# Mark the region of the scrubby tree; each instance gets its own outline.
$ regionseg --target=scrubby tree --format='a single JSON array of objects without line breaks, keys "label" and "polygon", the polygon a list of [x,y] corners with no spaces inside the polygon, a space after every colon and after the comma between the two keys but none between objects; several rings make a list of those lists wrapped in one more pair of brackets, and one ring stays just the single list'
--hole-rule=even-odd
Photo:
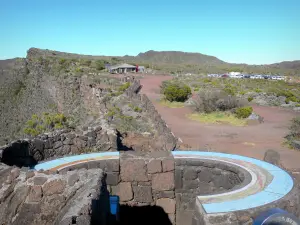
[{"label": "scrubby tree", "polygon": [[163,93],[166,99],[167,100],[171,102],[175,102],[173,101],[179,102],[183,102],[187,100],[191,94],[191,89],[188,85],[179,83],[180,82],[173,82],[175,83],[163,84],[165,85],[163,88]]}]

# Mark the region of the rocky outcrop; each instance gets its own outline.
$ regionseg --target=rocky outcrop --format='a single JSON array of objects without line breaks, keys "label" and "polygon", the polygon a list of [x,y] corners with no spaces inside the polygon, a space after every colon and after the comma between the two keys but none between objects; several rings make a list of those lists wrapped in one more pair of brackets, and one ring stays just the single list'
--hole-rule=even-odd
[{"label": "rocky outcrop", "polygon": [[158,142],[161,143],[161,149],[159,150],[165,150],[170,151],[174,150],[177,144],[177,139],[171,131],[164,120],[163,120],[161,116],[155,108],[155,107],[148,97],[144,94],[142,94],[142,95],[138,93],[141,88],[142,88],[140,83],[139,80],[134,80],[131,86],[126,90],[125,94],[130,98],[136,101],[139,101],[143,111],[147,112],[147,115],[151,120],[157,133],[158,138]]},{"label": "rocky outcrop", "polygon": [[63,175],[57,174],[52,174],[48,172],[39,172],[10,167],[0,163],[0,224],[25,225],[31,224],[34,225],[60,225],[71,224],[84,225],[97,224],[101,223],[101,213],[107,213],[102,206],[102,212],[96,207],[100,200],[105,206],[105,188],[104,175],[101,169],[70,171]]}]

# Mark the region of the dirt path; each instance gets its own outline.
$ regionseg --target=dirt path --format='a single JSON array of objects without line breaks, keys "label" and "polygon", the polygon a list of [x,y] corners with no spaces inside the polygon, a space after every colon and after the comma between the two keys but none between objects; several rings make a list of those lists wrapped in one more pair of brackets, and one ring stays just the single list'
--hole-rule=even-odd
[{"label": "dirt path", "polygon": [[288,127],[291,119],[298,114],[289,110],[272,107],[253,106],[255,112],[264,117],[265,122],[261,124],[244,127],[237,127],[225,125],[208,125],[190,120],[185,115],[191,113],[191,109],[187,107],[172,109],[161,105],[156,101],[160,98],[159,91],[159,86],[163,80],[172,79],[168,76],[147,76],[140,81],[143,86],[142,93],[146,94],[154,104],[156,108],[176,136],[194,149],[232,153],[262,159],[266,150],[271,149],[278,151],[281,156],[282,162],[287,169],[300,169],[300,152],[288,148],[282,144],[284,140],[283,138],[288,132]]}]

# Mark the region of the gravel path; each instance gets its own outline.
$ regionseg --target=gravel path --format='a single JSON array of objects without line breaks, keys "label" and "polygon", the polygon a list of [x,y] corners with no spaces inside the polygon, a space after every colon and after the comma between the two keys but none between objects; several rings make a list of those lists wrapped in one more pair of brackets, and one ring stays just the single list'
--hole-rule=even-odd
[{"label": "gravel path", "polygon": [[171,76],[146,76],[140,81],[143,86],[142,92],[148,96],[154,104],[156,108],[171,129],[174,134],[182,140],[184,144],[190,145],[192,149],[196,149],[229,153],[238,154],[259,159],[263,159],[264,154],[266,150],[271,149],[278,151],[280,153],[283,165],[290,170],[300,169],[300,152],[288,148],[282,145],[285,136],[288,132],[288,127],[291,119],[297,115],[296,112],[276,107],[271,107],[253,106],[255,112],[264,117],[264,123],[257,125],[253,125],[245,127],[237,127],[226,125],[208,125],[198,122],[190,120],[185,115],[191,113],[191,109],[187,107],[181,108],[169,108],[161,105],[156,101],[160,98],[159,91],[159,86],[163,80],[171,79]]}]

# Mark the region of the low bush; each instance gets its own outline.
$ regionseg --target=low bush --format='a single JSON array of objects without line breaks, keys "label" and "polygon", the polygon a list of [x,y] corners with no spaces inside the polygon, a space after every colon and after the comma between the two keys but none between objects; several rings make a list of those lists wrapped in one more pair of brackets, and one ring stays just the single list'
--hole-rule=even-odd
[{"label": "low bush", "polygon": [[252,102],[254,98],[251,96],[248,97],[248,102]]},{"label": "low bush", "polygon": [[223,90],[223,91],[232,96],[235,96],[237,92],[237,88],[236,87],[229,84],[226,84]]},{"label": "low bush", "polygon": [[287,97],[285,101],[287,105],[288,104],[291,102],[299,102],[299,99],[295,96],[290,96],[292,97]]},{"label": "low bush", "polygon": [[51,131],[55,129],[61,129],[68,126],[67,119],[64,115],[59,113],[57,114],[43,113],[41,117],[35,114],[33,114],[31,120],[27,121],[24,129],[24,133],[31,136],[36,136],[47,131]]},{"label": "low bush", "polygon": [[118,89],[120,92],[124,92],[125,90],[129,88],[130,84],[130,82],[127,82],[125,83],[118,88]]},{"label": "low bush", "polygon": [[241,99],[234,96],[228,95],[228,93],[218,90],[203,90],[198,93],[193,102],[194,102],[195,111],[198,112],[205,113],[209,113],[217,111],[223,111],[230,110],[235,108],[244,106],[247,103]]},{"label": "low bush", "polygon": [[293,118],[291,122],[290,131],[290,136],[291,136],[296,139],[300,139],[300,116]]},{"label": "low bush", "polygon": [[191,94],[191,89],[188,85],[182,84],[178,82],[173,82],[175,83],[171,83],[167,84],[163,91],[163,93],[165,96],[166,100],[167,100],[171,102],[175,101],[178,102],[183,102],[187,100]]},{"label": "low bush", "polygon": [[247,118],[252,114],[253,110],[254,109],[250,106],[244,106],[246,107],[241,107],[236,109],[235,111],[236,117],[241,119],[243,118]]}]

